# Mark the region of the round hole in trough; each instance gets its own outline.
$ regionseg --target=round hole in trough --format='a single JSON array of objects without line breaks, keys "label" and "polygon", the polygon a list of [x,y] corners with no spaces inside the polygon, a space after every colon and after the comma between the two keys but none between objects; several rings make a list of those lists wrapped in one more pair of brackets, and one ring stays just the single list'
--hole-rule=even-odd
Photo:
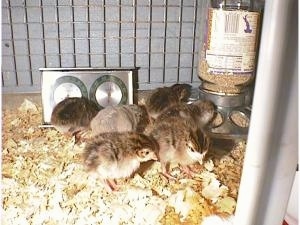
[{"label": "round hole in trough", "polygon": [[245,127],[249,127],[249,123],[250,121],[247,115],[244,113],[240,111],[233,111],[232,113],[231,111],[230,117],[231,121],[236,125],[240,127],[247,128]]},{"label": "round hole in trough", "polygon": [[218,111],[213,121],[212,122],[212,127],[217,127],[221,125],[223,123],[224,119],[221,113],[219,112]]}]

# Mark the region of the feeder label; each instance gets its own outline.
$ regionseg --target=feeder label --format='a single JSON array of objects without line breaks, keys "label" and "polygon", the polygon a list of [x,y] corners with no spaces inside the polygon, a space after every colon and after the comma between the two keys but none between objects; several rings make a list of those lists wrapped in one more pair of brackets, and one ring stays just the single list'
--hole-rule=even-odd
[{"label": "feeder label", "polygon": [[208,16],[208,31],[206,43],[206,50],[205,55],[208,66],[208,71],[212,73],[241,74],[252,74],[255,68],[255,62],[257,46],[257,42],[258,26],[260,14],[257,12],[253,12],[238,10],[223,10],[210,8]]}]

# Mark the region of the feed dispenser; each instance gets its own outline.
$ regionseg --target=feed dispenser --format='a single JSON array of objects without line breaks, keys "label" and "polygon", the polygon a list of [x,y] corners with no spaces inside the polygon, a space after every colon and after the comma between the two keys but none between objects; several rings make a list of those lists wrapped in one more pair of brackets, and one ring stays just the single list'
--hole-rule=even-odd
[{"label": "feed dispenser", "polygon": [[246,139],[247,137],[251,110],[250,106],[252,101],[252,85],[254,78],[256,66],[261,14],[258,10],[254,8],[259,6],[253,1],[229,1],[212,0],[207,12],[207,20],[203,32],[205,35],[201,42],[198,69],[198,73],[201,81],[199,97],[202,99],[207,99],[214,102],[218,110],[218,114],[208,131],[212,137],[221,138],[239,138]]}]

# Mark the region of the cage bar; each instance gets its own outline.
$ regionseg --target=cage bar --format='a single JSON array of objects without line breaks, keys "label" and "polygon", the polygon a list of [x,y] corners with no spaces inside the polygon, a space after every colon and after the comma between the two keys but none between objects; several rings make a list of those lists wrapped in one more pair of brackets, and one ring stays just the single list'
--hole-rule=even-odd
[{"label": "cage bar", "polygon": [[[73,47],[73,57],[74,65],[75,69],[77,67],[76,62],[76,44],[75,39],[76,41],[75,30],[75,21],[74,17],[75,18],[74,8],[75,7],[71,7],[72,11],[72,15],[71,22],[72,20],[72,25],[73,33],[72,31]],[[74,0],[71,0],[71,5],[73,6],[74,4]]]},{"label": "cage bar", "polygon": [[195,42],[196,44],[196,33],[197,17],[197,11],[198,5],[197,0],[195,0],[194,3],[194,8],[193,25],[193,32],[192,37],[193,35],[192,54],[192,60],[191,64],[192,62],[191,69],[191,77],[190,81],[191,83],[193,82],[194,74],[194,65],[195,55],[194,53],[196,49]]},{"label": "cage bar", "polygon": [[133,40],[134,38],[133,42],[134,41],[133,45],[134,53],[134,62],[133,64],[135,68],[136,66],[136,41],[137,35],[136,37],[137,21],[137,0],[133,0],[133,20],[132,22],[134,23]]},{"label": "cage bar", "polygon": [[148,82],[149,84],[151,79],[150,75],[151,59],[151,45],[152,29],[152,22],[151,24],[152,20],[152,0],[149,0],[149,19],[150,23],[149,21],[148,36],[148,41],[149,39],[148,46]]},{"label": "cage bar", "polygon": [[[107,57],[106,53],[107,55],[106,42],[106,23],[104,23],[103,30],[104,39],[103,40],[103,48],[104,52],[103,55],[104,61],[103,59],[104,63],[104,67],[108,66],[107,65]],[[103,0],[103,18],[105,22],[106,20],[106,2],[107,1]]]},{"label": "cage bar", "polygon": [[61,55],[61,49],[60,36],[60,32],[59,13],[58,0],[56,0],[56,12],[55,10],[56,16],[57,30],[57,34],[58,38],[57,36],[58,49],[59,63],[59,67],[61,67],[61,60],[62,62]]},{"label": "cage bar", "polygon": [[167,20],[168,12],[168,0],[165,0],[165,4],[164,17],[164,35],[163,52],[163,82],[165,82],[166,77],[165,72],[165,68],[166,62],[165,64],[166,56],[166,43],[167,39],[166,36],[167,30],[168,18]]},{"label": "cage bar", "polygon": [[44,59],[44,63],[43,67],[46,67],[47,63],[46,60],[46,56],[45,41],[45,35],[44,24],[43,26],[44,22],[43,9],[42,5],[43,6],[42,0],[39,1],[41,15],[40,20],[42,27],[42,38],[43,46],[43,50],[42,54]]},{"label": "cage bar", "polygon": [[178,63],[177,72],[177,81],[179,81],[180,77],[180,61],[181,49],[182,27],[182,22],[183,6],[183,0],[181,0],[180,3],[180,12],[179,23],[179,27],[178,44],[178,58],[177,65]]},{"label": "cage bar", "polygon": [[[67,67],[71,68],[84,67],[107,67],[111,65],[118,67],[130,65],[139,68],[139,87],[143,89],[150,89],[171,84],[183,80],[189,82],[194,86],[200,85],[200,80],[194,77],[193,73],[198,53],[197,41],[199,37],[197,30],[199,20],[198,13],[203,4],[193,0],[175,2],[166,0],[162,1],[124,1],[120,0],[116,1],[76,1],[72,0],[60,1],[26,1],[22,4],[13,4],[9,1],[1,7],[7,11],[7,20],[1,23],[9,28],[13,36],[3,35],[2,42],[12,42],[11,51],[5,51],[3,55],[9,66],[2,71],[2,86],[4,92],[10,92],[12,84],[16,87],[15,91],[22,92],[33,89],[40,84],[39,68],[52,67]],[[25,9],[24,21],[19,19],[14,20],[12,12]],[[186,9],[194,12],[194,19],[184,19]],[[16,35],[14,26],[23,28],[25,36]],[[20,48],[16,49],[16,42],[27,43],[28,50]],[[34,19],[33,13],[38,13],[39,20]],[[116,15],[109,15],[110,11],[116,11]],[[36,47],[34,43],[40,44],[40,50]],[[194,43],[189,48],[185,43]],[[191,64],[186,60],[193,59]],[[26,68],[20,66],[26,63]],[[43,59],[37,60],[41,55]],[[86,49],[80,44],[86,45]],[[192,77],[190,73],[192,69]]]},{"label": "cage bar", "polygon": [[8,13],[10,26],[12,45],[12,53],[14,58],[13,59],[13,63],[15,76],[16,85],[18,86],[19,85],[18,72],[17,68],[15,54],[16,56],[14,41],[13,24],[12,20],[11,9],[11,5],[9,0],[7,1],[8,7]]},{"label": "cage bar", "polygon": [[88,34],[88,57],[89,67],[91,67],[91,47],[90,42],[91,38],[90,35],[91,37],[90,32],[90,2],[91,1],[87,0],[87,18]]},{"label": "cage bar", "polygon": [[[121,33],[122,27],[121,23],[122,25],[121,21],[118,26],[119,26],[118,31],[118,64],[120,68],[121,66]],[[122,18],[121,15],[122,15],[121,8],[121,0],[119,0],[118,13],[119,18],[120,22]]]},{"label": "cage bar", "polygon": [[27,1],[25,0],[24,3],[25,11],[25,15],[26,31],[27,40],[28,52],[28,56],[30,75],[30,84],[33,85],[32,69],[31,58],[30,41],[29,35],[28,18],[27,9],[26,4],[27,6]]}]

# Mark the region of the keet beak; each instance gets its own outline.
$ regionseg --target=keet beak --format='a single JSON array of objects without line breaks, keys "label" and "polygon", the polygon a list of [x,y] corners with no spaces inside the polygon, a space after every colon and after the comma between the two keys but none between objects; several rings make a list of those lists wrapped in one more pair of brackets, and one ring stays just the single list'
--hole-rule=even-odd
[{"label": "keet beak", "polygon": [[153,159],[154,160],[158,160],[158,158],[156,154],[153,154],[152,160]]}]

